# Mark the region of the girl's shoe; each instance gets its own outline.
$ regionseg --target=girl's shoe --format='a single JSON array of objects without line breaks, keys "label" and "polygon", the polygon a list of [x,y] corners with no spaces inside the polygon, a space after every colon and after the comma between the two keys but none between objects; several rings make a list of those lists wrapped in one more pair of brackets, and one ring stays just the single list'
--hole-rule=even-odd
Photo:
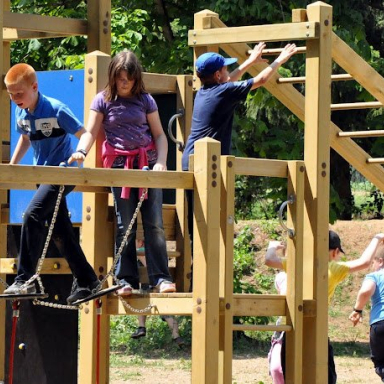
[{"label": "girl's shoe", "polygon": [[131,296],[132,294],[132,290],[133,290],[132,286],[128,283],[121,288],[116,291],[117,294],[121,296]]},{"label": "girl's shoe", "polygon": [[131,333],[131,338],[135,339],[139,339],[139,338],[147,336],[146,335],[146,328],[144,327],[138,327],[134,333],[132,335]]},{"label": "girl's shoe", "polygon": [[157,289],[159,293],[169,293],[176,292],[176,284],[166,280],[163,280],[161,283],[156,286],[156,291]]}]

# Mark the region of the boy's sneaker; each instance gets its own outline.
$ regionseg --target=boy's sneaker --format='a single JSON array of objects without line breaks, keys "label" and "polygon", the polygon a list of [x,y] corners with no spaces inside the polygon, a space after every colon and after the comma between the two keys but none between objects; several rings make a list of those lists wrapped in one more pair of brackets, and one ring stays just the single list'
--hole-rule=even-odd
[{"label": "boy's sneaker", "polygon": [[33,282],[28,285],[24,287],[23,287],[25,283],[24,281],[15,281],[12,285],[6,288],[3,293],[5,294],[14,295],[35,294],[37,293],[35,283]]},{"label": "boy's sneaker", "polygon": [[134,339],[138,339],[146,336],[146,328],[144,327],[138,327],[135,332],[131,334],[131,338]]},{"label": "boy's sneaker", "polygon": [[80,287],[76,282],[73,292],[68,296],[67,301],[68,304],[71,304],[79,300],[81,300],[91,295],[92,295],[93,291],[94,290],[99,287],[100,283],[101,282],[97,279],[91,283],[86,287]]},{"label": "boy's sneaker", "polygon": [[91,295],[92,292],[91,292],[90,288],[86,287],[82,287],[76,286],[76,287],[72,293],[67,297],[67,303],[70,305],[79,300],[81,300]]},{"label": "boy's sneaker", "polygon": [[124,286],[116,291],[117,295],[124,296],[131,296],[132,294],[133,287],[128,283],[127,282]]},{"label": "boy's sneaker", "polygon": [[169,293],[176,292],[176,287],[175,283],[165,280],[161,281],[158,285],[156,285],[155,289],[160,293]]}]

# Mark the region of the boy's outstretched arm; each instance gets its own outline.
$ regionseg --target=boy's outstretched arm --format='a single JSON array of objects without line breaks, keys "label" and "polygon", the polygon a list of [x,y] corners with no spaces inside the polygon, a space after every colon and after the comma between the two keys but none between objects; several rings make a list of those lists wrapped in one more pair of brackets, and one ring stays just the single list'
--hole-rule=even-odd
[{"label": "boy's outstretched arm", "polygon": [[257,88],[265,84],[272,76],[279,67],[289,59],[292,55],[296,53],[297,49],[295,44],[287,44],[283,50],[277,58],[266,68],[257,75],[253,80],[254,80],[253,84],[251,88],[252,90]]},{"label": "boy's outstretched arm", "polygon": [[229,74],[229,81],[233,82],[239,80],[249,67],[250,67],[258,62],[268,62],[268,60],[261,57],[263,49],[265,49],[266,45],[264,42],[260,42],[259,44],[255,45],[255,46],[250,55],[248,59],[244,61],[241,65]]},{"label": "boy's outstretched arm", "polygon": [[351,273],[354,272],[359,271],[363,269],[368,268],[376,252],[378,245],[384,241],[384,233],[379,233],[373,237],[370,243],[364,251],[360,258],[354,260],[348,261],[345,263],[349,268]]},{"label": "boy's outstretched arm", "polygon": [[265,257],[265,264],[270,267],[273,268],[279,269],[283,269],[283,263],[281,257],[277,255],[278,250],[282,250],[286,248],[284,246],[281,242],[277,241],[271,241],[268,246],[268,248]]}]

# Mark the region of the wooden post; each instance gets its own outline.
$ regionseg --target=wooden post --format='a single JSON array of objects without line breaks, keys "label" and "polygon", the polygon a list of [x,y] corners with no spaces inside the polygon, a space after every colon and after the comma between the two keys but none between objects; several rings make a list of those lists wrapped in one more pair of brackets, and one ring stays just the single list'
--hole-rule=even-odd
[{"label": "wooden post", "polygon": [[[194,15],[194,29],[208,29],[213,27],[211,22],[212,18],[218,18],[218,14],[213,12],[209,10],[204,10],[199,12]],[[202,46],[194,47],[194,64],[196,60],[200,55],[209,51],[218,52],[218,46],[212,42],[213,45],[207,46]],[[200,88],[200,80],[196,75],[196,71],[194,67],[193,85],[193,89],[196,90]],[[193,35],[193,30],[192,33]]]},{"label": "wooden post", "polygon": [[221,148],[219,142],[209,138],[205,138],[195,143],[194,169],[195,180],[194,199],[194,258],[193,291],[192,334],[192,383],[218,383],[219,321],[219,260],[220,216],[220,154]]},{"label": "wooden post", "polygon": [[111,54],[111,0],[88,0],[87,5],[88,34],[87,47],[88,52],[92,52],[96,50],[99,50],[107,54]]},{"label": "wooden post", "polygon": [[[3,142],[10,142],[10,99],[3,85],[0,100],[0,113],[2,117],[0,124],[0,136],[1,140],[0,151],[0,159],[4,162],[5,156]],[[6,317],[6,304],[4,300],[0,300],[0,381],[5,381],[5,339]],[[3,34],[1,34],[0,41],[0,73],[4,76],[10,65],[10,43],[3,40]],[[0,258],[7,258],[7,225],[0,225]],[[2,0],[0,3],[0,24],[1,32],[3,29],[3,12],[10,10],[10,0]],[[0,213],[8,205],[8,192],[5,190],[0,190]],[[4,281],[6,280],[6,274],[0,274],[0,278]],[[0,292],[2,292],[4,287],[3,288],[0,283]]]},{"label": "wooden post", "polygon": [[[83,193],[82,247],[89,261],[94,268],[97,275],[104,275],[107,271],[107,258],[113,256],[114,252],[113,233],[113,225],[108,220],[108,194],[99,193]],[[80,332],[79,377],[79,384],[94,384],[96,380],[96,306],[92,301],[81,311]],[[85,100],[84,121],[88,120],[89,108],[92,98],[107,84],[107,71],[111,56],[98,52],[94,52],[85,56]],[[101,322],[100,369],[100,383],[107,383],[109,375],[109,315],[103,314]],[[89,153],[85,162],[85,167],[98,167],[101,162],[100,150],[103,139],[102,133]],[[103,298],[103,305],[107,299]]]},{"label": "wooden post", "polygon": [[221,236],[220,237],[220,261],[219,292],[220,298],[224,298],[224,308],[220,315],[220,339],[219,362],[219,379],[218,383],[224,384],[232,382],[232,363],[233,341],[233,282],[234,234],[234,221],[235,214],[234,210],[235,184],[235,157],[231,156],[221,156],[221,173],[222,177],[221,190],[220,219]]},{"label": "wooden post", "polygon": [[[192,259],[188,228],[188,215],[185,194],[185,190],[176,189],[176,212],[177,216],[176,231],[176,239],[177,249],[183,250],[181,256],[176,259],[176,276],[177,290],[184,292],[189,291],[189,281],[187,277],[191,270],[191,265]],[[176,139],[185,144],[190,133],[192,117],[193,99],[192,80],[192,76],[179,75],[177,78],[177,110],[184,109],[184,116],[177,121]],[[182,152],[177,149],[176,156],[176,171],[182,171],[181,163]]]},{"label": "wooden post", "polygon": [[286,297],[287,303],[287,324],[292,325],[292,331],[286,333],[286,366],[285,383],[302,384],[302,359],[303,361],[302,348],[303,314],[303,224],[304,202],[304,179],[305,171],[304,162],[300,161],[290,161],[288,164],[288,197],[294,196],[294,204],[288,204],[288,212],[287,227],[294,230],[294,237],[287,239],[287,293]]},{"label": "wooden post", "polygon": [[307,40],[305,115],[305,131],[304,158],[307,176],[305,190],[304,237],[304,289],[305,299],[314,299],[316,307],[316,317],[304,318],[303,353],[303,383],[324,383],[324,379],[328,376],[327,360],[328,354],[327,340],[328,330],[328,305],[327,301],[328,283],[328,253],[329,199],[330,147],[329,131],[330,127],[330,99],[331,66],[332,7],[322,2],[317,2],[307,7],[308,20],[319,24],[319,39]]}]

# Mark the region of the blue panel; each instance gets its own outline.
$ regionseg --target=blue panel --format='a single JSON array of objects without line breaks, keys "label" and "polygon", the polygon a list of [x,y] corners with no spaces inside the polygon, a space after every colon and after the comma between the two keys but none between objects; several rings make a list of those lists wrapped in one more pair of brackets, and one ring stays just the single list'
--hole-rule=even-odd
[{"label": "blue panel", "polygon": [[[62,71],[57,71],[37,72],[39,89],[44,95],[58,99],[68,105],[81,122],[84,118],[84,70]],[[34,193],[32,190],[12,190],[10,193],[10,223],[14,224],[22,222],[22,215],[30,201]],[[82,194],[79,192],[72,192],[67,197],[68,208],[71,215],[72,222],[76,223],[80,223],[82,218]],[[11,152],[12,154],[19,139],[19,133],[16,132],[15,124],[15,105],[11,102]],[[32,149],[29,149],[20,164],[33,164],[33,156]],[[71,135],[72,139],[73,147],[76,148],[78,140],[75,136]]]}]

